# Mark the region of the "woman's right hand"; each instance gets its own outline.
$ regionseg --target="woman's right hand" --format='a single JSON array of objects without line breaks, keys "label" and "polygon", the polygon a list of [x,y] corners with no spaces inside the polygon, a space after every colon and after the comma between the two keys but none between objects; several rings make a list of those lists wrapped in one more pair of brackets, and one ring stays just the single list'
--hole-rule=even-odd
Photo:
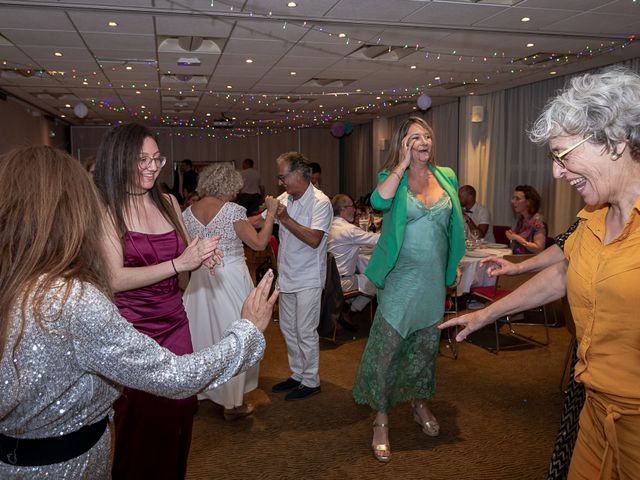
[{"label": "woman's right hand", "polygon": [[270,269],[263,277],[256,288],[253,289],[245,301],[241,311],[241,318],[251,321],[261,332],[265,331],[272,317],[273,312],[273,308],[279,294],[279,289],[275,289],[270,297],[269,294],[274,278],[273,271]]},{"label": "woman's right hand", "polygon": [[267,214],[271,214],[274,218],[276,214],[278,209],[279,203],[278,199],[273,197],[274,196],[266,196],[265,199],[265,203],[267,211]]},{"label": "woman's right hand", "polygon": [[515,264],[503,258],[494,255],[482,259],[479,263],[480,266],[484,266],[488,264],[487,273],[491,276],[495,277],[501,275],[515,275],[519,273],[519,264]]},{"label": "woman's right hand", "polygon": [[215,254],[219,241],[220,237],[216,236],[204,239],[201,239],[196,235],[186,248],[182,254],[174,260],[175,269],[179,272],[185,272],[194,270],[200,267],[204,262]]},{"label": "woman's right hand", "polygon": [[402,147],[400,153],[400,163],[405,169],[408,168],[411,162],[411,158],[412,154],[411,153],[412,147],[416,140],[415,138],[410,138],[408,134],[402,140]]}]

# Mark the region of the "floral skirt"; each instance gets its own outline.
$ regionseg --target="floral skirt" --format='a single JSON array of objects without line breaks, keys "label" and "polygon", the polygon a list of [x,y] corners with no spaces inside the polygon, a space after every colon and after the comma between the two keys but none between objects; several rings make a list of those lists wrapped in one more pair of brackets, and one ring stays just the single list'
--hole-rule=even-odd
[{"label": "floral skirt", "polygon": [[352,393],[356,402],[370,406],[373,410],[387,413],[395,404],[415,399],[428,399],[434,395],[436,384],[435,371],[439,345],[440,333],[437,324],[414,332],[405,338],[401,337],[393,327],[386,322],[378,308],[358,370]]}]

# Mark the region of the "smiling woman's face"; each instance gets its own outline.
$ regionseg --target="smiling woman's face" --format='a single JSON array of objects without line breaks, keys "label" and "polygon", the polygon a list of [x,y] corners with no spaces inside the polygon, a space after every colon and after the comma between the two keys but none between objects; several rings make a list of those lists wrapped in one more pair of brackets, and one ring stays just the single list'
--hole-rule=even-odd
[{"label": "smiling woman's face", "polygon": [[411,146],[412,161],[417,161],[423,163],[429,162],[431,155],[433,140],[429,132],[418,123],[413,123],[407,131],[407,141],[409,146]]},{"label": "smiling woman's face", "polygon": [[[136,186],[143,190],[147,190],[151,189],[160,173],[161,168],[153,161],[145,168],[140,168],[139,164],[136,180]],[[140,159],[147,158],[154,158],[159,156],[159,150],[156,141],[150,137],[146,137],[143,144],[139,157]]]},{"label": "smiling woman's face", "polygon": [[[592,143],[587,141],[575,148],[563,158],[564,168],[554,162],[553,173],[555,178],[564,178],[570,185],[576,189],[588,205],[597,205],[610,202],[618,193],[621,183],[619,179],[620,170],[619,164],[612,160],[610,153],[605,150],[602,145]],[[550,139],[549,144],[550,150],[556,153],[561,152],[575,145],[584,138],[573,135],[571,136],[558,136]]]}]

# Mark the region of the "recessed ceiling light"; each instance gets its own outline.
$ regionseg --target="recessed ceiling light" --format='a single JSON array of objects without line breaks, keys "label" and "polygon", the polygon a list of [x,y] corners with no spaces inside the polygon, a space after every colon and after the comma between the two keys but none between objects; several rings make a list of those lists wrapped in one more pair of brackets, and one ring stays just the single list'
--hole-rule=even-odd
[{"label": "recessed ceiling light", "polygon": [[415,69],[418,67],[416,65],[412,65],[411,64],[410,69]]},{"label": "recessed ceiling light", "polygon": [[131,69],[132,71],[133,67],[129,65],[128,64],[125,68],[125,69],[130,71]]},{"label": "recessed ceiling light", "polygon": [[118,25],[118,23],[114,21],[109,21],[108,24],[109,27],[117,27]]},{"label": "recessed ceiling light", "polygon": [[232,86],[231,85],[227,85],[226,88],[228,89],[232,89]]},{"label": "recessed ceiling light", "polygon": [[531,19],[528,17],[523,17],[522,19],[521,17],[521,22],[529,22]]},{"label": "recessed ceiling light", "polygon": [[54,52],[54,56],[61,57],[63,56],[63,53],[61,52]]},{"label": "recessed ceiling light", "polygon": [[62,118],[66,118],[66,115],[62,114],[59,116]]},{"label": "recessed ceiling light", "polygon": [[211,113],[206,113],[206,116],[209,117],[211,116]]},{"label": "recessed ceiling light", "polygon": [[319,108],[323,108],[323,105],[319,105]]},{"label": "recessed ceiling light", "polygon": [[82,83],[84,85],[88,85],[88,83],[85,79]]},{"label": "recessed ceiling light", "polygon": [[145,105],[141,105],[141,109],[146,109],[146,106]]},{"label": "recessed ceiling light", "polygon": [[138,90],[137,89],[135,93],[139,95],[140,94],[142,93]]},{"label": "recessed ceiling light", "polygon": [[67,103],[66,105],[65,103],[65,107],[67,108],[71,108],[71,105]]},{"label": "recessed ceiling light", "polygon": [[526,46],[527,48],[531,48],[535,46],[535,44],[533,43],[527,43]]},{"label": "recessed ceiling light", "polygon": [[475,92],[470,92],[469,95],[475,95]]},{"label": "recessed ceiling light", "polygon": [[441,79],[439,78],[441,77],[437,76],[433,78],[435,79],[434,80],[438,81]]},{"label": "recessed ceiling light", "polygon": [[297,2],[293,1],[289,1],[287,4],[287,5],[289,8],[293,8],[297,7]]},{"label": "recessed ceiling light", "polygon": [[250,58],[248,58],[244,61],[249,64],[253,63],[253,60]]},{"label": "recessed ceiling light", "polygon": [[338,34],[339,38],[345,38],[346,36],[346,34],[344,33],[340,33]]},{"label": "recessed ceiling light", "polygon": [[378,96],[377,95],[376,100],[380,100],[381,98],[382,97]]},{"label": "recessed ceiling light", "polygon": [[293,76],[297,74],[296,73],[295,71],[291,71],[290,74],[291,75]]},{"label": "recessed ceiling light", "polygon": [[249,107],[245,107],[244,110],[247,111],[251,109]]},{"label": "recessed ceiling light", "polygon": [[555,75],[558,73],[555,71],[550,71],[549,74],[551,75]]},{"label": "recessed ceiling light", "polygon": [[361,90],[359,87],[357,90],[356,88],[356,92],[361,92]]}]

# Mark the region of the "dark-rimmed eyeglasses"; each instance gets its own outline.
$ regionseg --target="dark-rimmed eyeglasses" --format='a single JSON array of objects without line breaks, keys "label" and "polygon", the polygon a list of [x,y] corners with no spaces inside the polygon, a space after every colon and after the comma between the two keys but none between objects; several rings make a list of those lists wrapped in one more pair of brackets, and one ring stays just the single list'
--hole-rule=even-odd
[{"label": "dark-rimmed eyeglasses", "polygon": [[557,154],[552,151],[549,152],[549,156],[554,163],[563,169],[567,167],[563,159],[571,152],[594,136],[592,133],[574,145],[568,148]]},{"label": "dark-rimmed eyeglasses", "polygon": [[162,168],[166,163],[167,157],[163,156],[151,157],[141,156],[138,161],[138,165],[140,169],[146,169],[150,167],[153,161],[157,168]]}]

